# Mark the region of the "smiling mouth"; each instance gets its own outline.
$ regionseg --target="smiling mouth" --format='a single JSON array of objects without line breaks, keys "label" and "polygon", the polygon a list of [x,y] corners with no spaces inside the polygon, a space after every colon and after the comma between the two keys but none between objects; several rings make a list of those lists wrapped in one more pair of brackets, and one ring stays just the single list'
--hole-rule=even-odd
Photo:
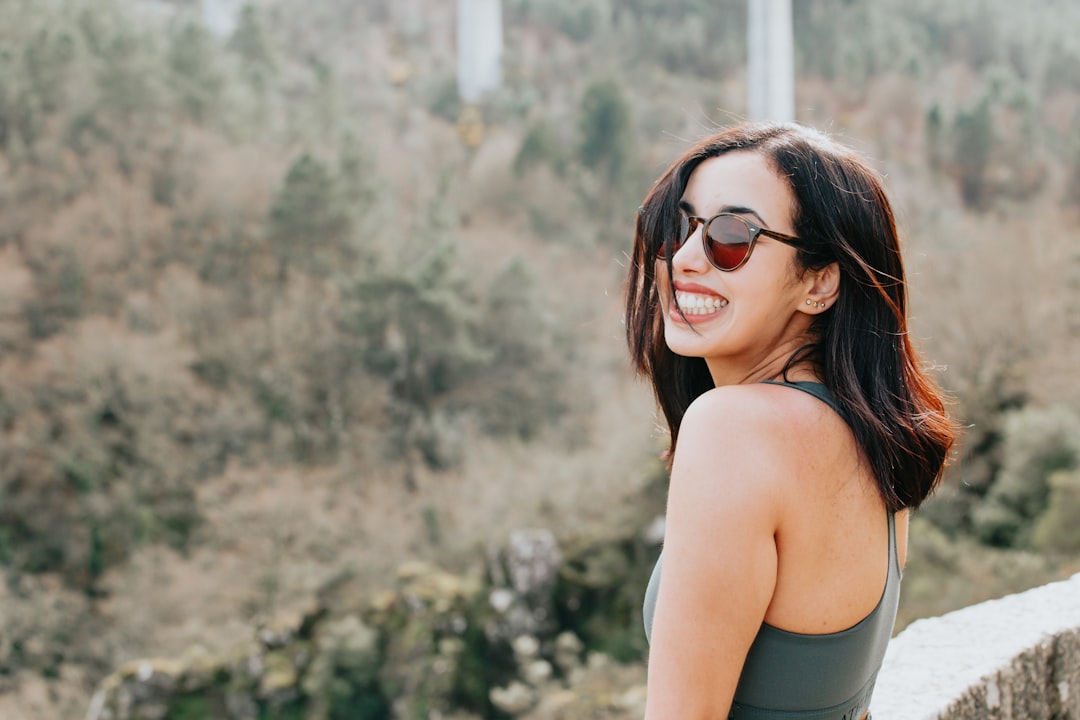
[{"label": "smiling mouth", "polygon": [[675,296],[679,307],[686,316],[696,316],[712,314],[727,306],[730,302],[725,298],[716,296],[704,295],[686,292],[676,292]]}]

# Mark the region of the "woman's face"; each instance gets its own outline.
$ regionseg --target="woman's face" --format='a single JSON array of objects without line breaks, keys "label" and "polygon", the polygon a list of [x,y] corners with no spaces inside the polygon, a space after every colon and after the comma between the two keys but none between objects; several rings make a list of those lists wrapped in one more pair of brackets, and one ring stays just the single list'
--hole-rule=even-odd
[{"label": "woman's face", "polygon": [[[798,273],[794,248],[764,235],[759,236],[746,263],[734,271],[722,272],[709,263],[701,238],[703,228],[700,224],[672,258],[674,292],[685,318],[675,306],[663,261],[656,261],[667,346],[678,355],[705,358],[716,383],[751,381],[801,344],[812,318],[800,310],[807,297],[807,280]],[[792,217],[795,200],[789,184],[780,177],[765,157],[753,151],[737,151],[706,159],[693,171],[681,199],[685,214],[707,218],[721,212],[735,212],[763,228],[794,236]]]}]

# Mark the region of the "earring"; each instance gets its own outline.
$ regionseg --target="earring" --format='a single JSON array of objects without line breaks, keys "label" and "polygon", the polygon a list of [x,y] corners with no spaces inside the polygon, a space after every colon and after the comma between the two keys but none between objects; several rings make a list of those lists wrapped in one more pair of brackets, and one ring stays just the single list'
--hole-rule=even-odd
[{"label": "earring", "polygon": [[806,301],[805,300],[807,306],[811,306],[813,303],[813,301],[809,298],[807,298]]}]

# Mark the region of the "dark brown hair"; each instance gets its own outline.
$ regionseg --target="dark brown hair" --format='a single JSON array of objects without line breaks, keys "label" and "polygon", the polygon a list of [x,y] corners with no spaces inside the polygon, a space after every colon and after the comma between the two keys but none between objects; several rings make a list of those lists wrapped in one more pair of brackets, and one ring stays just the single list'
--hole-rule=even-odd
[{"label": "dark brown hair", "polygon": [[706,159],[734,151],[750,151],[762,154],[791,186],[797,205],[793,210],[794,230],[801,241],[796,257],[802,268],[819,269],[835,261],[840,269],[840,291],[834,306],[817,316],[811,328],[813,343],[797,351],[787,366],[806,359],[814,363],[824,384],[834,393],[873,472],[886,505],[893,511],[917,507],[937,485],[956,432],[946,414],[940,393],[922,369],[907,332],[905,277],[893,212],[877,175],[853,152],[816,131],[794,124],[752,124],[734,127],[703,140],[676,160],[652,187],[638,213],[633,253],[627,277],[626,315],[628,344],[637,371],[649,378],[667,421],[674,451],[682,418],[691,402],[714,385],[704,359],[677,355],[666,346],[656,280],[657,253],[667,236],[674,231],[679,202],[693,170]]}]

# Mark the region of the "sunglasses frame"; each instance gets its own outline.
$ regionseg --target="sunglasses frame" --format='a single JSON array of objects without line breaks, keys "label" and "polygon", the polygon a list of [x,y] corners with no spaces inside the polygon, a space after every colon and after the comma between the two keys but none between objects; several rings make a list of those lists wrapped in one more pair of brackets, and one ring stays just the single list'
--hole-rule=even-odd
[{"label": "sunglasses frame", "polygon": [[[678,249],[674,249],[672,255],[684,246],[691,236],[701,227],[701,236],[706,258],[713,267],[722,272],[732,272],[742,267],[749,259],[759,236],[763,235],[795,247],[800,247],[800,238],[763,228],[739,214],[730,212],[721,212],[708,218],[679,214],[688,220],[689,230],[687,235],[678,245]],[[713,259],[708,246],[708,230],[711,223],[720,217],[731,217],[737,219],[747,227],[749,236],[749,243],[745,254],[738,264],[730,268],[720,267]],[[658,251],[657,257],[666,260],[665,249],[669,242],[665,242]]]}]

